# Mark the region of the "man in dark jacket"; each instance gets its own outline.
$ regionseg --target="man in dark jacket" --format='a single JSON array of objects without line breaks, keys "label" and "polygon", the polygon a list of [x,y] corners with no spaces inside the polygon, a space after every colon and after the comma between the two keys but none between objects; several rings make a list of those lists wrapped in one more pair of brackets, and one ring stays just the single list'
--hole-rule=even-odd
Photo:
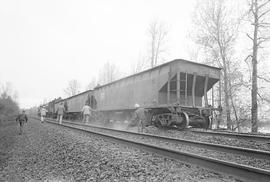
[{"label": "man in dark jacket", "polygon": [[17,116],[16,121],[19,122],[20,126],[20,130],[19,135],[21,135],[23,131],[23,127],[24,123],[26,123],[28,120],[27,114],[26,116],[24,109],[22,112],[22,113]]}]

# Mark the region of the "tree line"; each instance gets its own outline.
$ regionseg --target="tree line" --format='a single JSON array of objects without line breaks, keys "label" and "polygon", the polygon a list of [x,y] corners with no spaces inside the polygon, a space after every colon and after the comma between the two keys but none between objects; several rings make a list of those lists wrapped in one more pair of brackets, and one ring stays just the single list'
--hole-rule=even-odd
[{"label": "tree line", "polygon": [[19,107],[17,101],[17,96],[16,92],[13,92],[10,83],[6,83],[0,87],[0,123],[4,121],[11,120],[9,119],[14,119],[14,118],[19,112]]},{"label": "tree line", "polygon": [[[258,72],[258,63],[263,64],[267,51],[267,42],[270,37],[269,33],[270,23],[270,4],[269,0],[259,0],[239,1],[239,2],[228,0],[208,0],[206,1],[198,1],[194,14],[194,18],[193,22],[196,28],[193,34],[193,40],[201,50],[197,56],[201,56],[205,60],[200,60],[209,64],[218,66],[222,68],[221,82],[222,94],[222,102],[225,110],[224,115],[219,117],[226,119],[226,124],[228,129],[233,130],[238,129],[239,132],[242,125],[246,123],[251,123],[251,132],[258,132],[258,102],[261,110],[265,109],[269,103],[269,95],[261,93],[269,91],[269,80],[268,75],[264,73],[266,70],[262,68]],[[243,49],[244,44],[248,44],[247,48]],[[243,52],[240,55],[241,48]],[[265,112],[259,113],[264,114]]]}]

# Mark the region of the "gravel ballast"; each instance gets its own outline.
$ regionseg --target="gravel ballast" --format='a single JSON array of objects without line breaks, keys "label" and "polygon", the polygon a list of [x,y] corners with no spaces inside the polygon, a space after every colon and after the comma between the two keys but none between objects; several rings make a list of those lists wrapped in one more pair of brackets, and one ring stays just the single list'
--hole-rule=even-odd
[{"label": "gravel ballast", "polygon": [[237,139],[230,137],[209,135],[197,133],[190,131],[181,131],[171,130],[165,131],[167,130],[154,129],[150,128],[149,133],[156,134],[163,136],[168,136],[177,138],[193,140],[198,141],[211,143],[216,144],[220,144],[232,146],[261,150],[270,151],[270,145],[263,142],[256,141],[244,139]]},{"label": "gravel ballast", "polygon": [[[270,143],[260,142],[261,141],[256,141],[245,139],[238,139],[231,137],[227,136],[209,135],[192,132],[193,128],[192,130],[182,130],[180,131],[178,130],[160,129],[153,126],[149,126],[145,132],[148,133],[161,136],[167,137],[171,137],[175,138],[192,140],[197,141],[205,142],[209,143],[226,145],[240,147],[254,149],[261,150],[270,151]],[[106,127],[124,130],[127,128],[127,125],[123,125],[120,121],[115,123],[111,123],[107,126]],[[92,121],[89,125],[103,126],[98,123]],[[137,127],[135,127],[128,129],[131,131],[137,131]],[[79,122],[77,122],[81,124],[83,123]]]},{"label": "gravel ballast", "polygon": [[17,125],[13,124],[5,125],[0,126],[0,134],[1,140],[0,157],[1,161],[0,168],[0,181],[94,181],[186,181],[235,181],[235,179],[226,175],[220,174],[200,167],[161,157],[155,154],[145,152],[125,145],[114,143],[96,136],[76,131],[45,123],[41,124],[39,121],[31,119],[26,125],[23,135],[18,135],[18,130]]},{"label": "gravel ballast", "polygon": [[201,156],[209,157],[226,161],[245,165],[263,169],[270,170],[270,160],[258,159],[254,157],[250,157],[243,155],[236,154],[207,149],[202,148],[188,145],[189,144],[182,144],[169,142],[158,139],[152,138],[154,137],[140,136],[135,134],[129,133],[122,133],[115,131],[104,130],[100,128],[94,128],[76,125],[75,126],[80,128],[84,128],[88,130],[93,131],[104,133],[115,136],[131,140],[134,140],[153,145],[160,146],[171,149],[183,152],[190,153]]}]

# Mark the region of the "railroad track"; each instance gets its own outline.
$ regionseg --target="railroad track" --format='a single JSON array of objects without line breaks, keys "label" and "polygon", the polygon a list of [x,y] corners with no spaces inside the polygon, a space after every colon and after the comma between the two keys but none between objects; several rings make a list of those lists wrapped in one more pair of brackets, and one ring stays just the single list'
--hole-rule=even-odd
[{"label": "railroad track", "polygon": [[225,132],[209,131],[203,131],[195,130],[191,130],[191,132],[202,134],[209,135],[223,136],[228,137],[240,139],[250,140],[255,141],[259,141],[265,143],[269,143],[270,145],[270,136],[266,135],[251,134],[241,133]]},{"label": "railroad track", "polygon": [[[132,135],[144,137],[148,137],[165,142],[174,143],[172,144],[188,145],[193,147],[204,148],[202,149],[212,150],[234,154],[244,155],[244,156],[257,158],[265,160],[270,160],[270,152],[261,150],[245,148],[241,147],[230,146],[226,145],[216,144],[185,139],[181,139],[169,137],[160,136],[151,134],[142,133],[138,133],[129,131],[113,129],[104,127],[89,125],[85,125],[85,124],[66,121],[63,121],[66,123],[80,126],[90,128],[94,128],[100,130],[111,132],[115,132],[124,134],[128,135]],[[56,120],[52,120],[50,121],[54,121]]]},{"label": "railroad track", "polygon": [[[148,144],[138,141],[129,139],[98,131],[92,131],[88,129],[93,126],[70,122],[65,121],[61,126],[85,132],[94,134],[100,136],[126,144],[136,147],[168,157],[190,163],[205,167],[222,173],[226,173],[234,176],[245,181],[270,181],[270,171],[245,165],[212,158],[179,151],[180,150],[174,150],[156,145]],[[96,127],[93,128],[99,129],[116,132],[135,135],[140,135],[144,137],[156,137],[160,140],[173,142],[177,143],[180,142],[185,143],[189,145],[195,145],[198,147],[211,148],[217,150],[225,150],[233,153],[235,152],[247,155],[255,155],[263,159],[269,159],[269,153],[264,151],[259,151],[250,149],[246,151],[242,148],[236,147],[232,147],[228,148],[229,146],[225,147],[220,145],[212,144],[201,142],[190,141],[164,137],[153,135],[145,134],[130,132],[119,130],[113,130],[108,128]],[[50,123],[57,124],[54,120],[46,120]]]}]

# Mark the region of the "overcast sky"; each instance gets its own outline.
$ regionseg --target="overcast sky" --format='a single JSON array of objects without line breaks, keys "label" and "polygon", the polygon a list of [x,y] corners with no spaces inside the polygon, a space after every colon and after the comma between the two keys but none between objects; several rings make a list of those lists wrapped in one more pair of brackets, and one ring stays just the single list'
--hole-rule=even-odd
[{"label": "overcast sky", "polygon": [[72,79],[77,79],[81,84],[83,89],[90,82],[92,77],[97,77],[99,70],[105,62],[109,61],[115,63],[119,68],[121,72],[129,72],[133,63],[147,54],[147,49],[148,41],[147,30],[150,22],[157,19],[166,23],[169,28],[169,38],[168,43],[169,51],[166,56],[167,61],[177,58],[182,58],[189,59],[188,31],[191,23],[191,16],[194,4],[194,0],[189,1],[169,0],[113,0],[81,0],[77,1],[73,0],[0,0],[0,84],[7,82],[11,82],[14,90],[18,91],[19,102],[21,107],[28,107],[40,104],[43,99],[52,99],[60,96],[64,97],[63,89],[67,86],[67,82]]}]

